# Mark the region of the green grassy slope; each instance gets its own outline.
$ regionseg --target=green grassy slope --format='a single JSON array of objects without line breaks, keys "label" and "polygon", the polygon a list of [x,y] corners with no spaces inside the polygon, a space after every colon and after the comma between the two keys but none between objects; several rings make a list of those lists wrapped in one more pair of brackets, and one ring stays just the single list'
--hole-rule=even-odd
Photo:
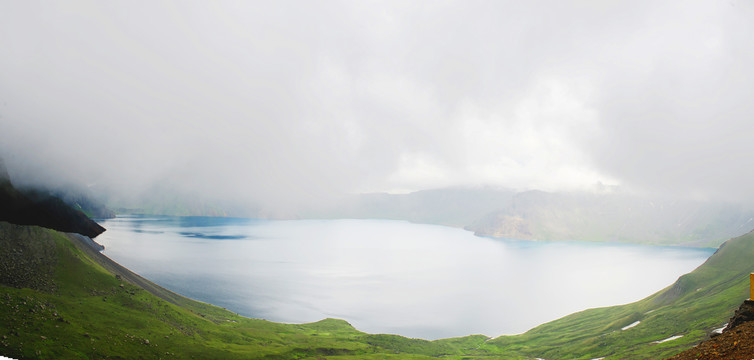
[{"label": "green grassy slope", "polygon": [[[550,359],[590,359],[604,357],[608,359],[656,359],[675,354],[705,339],[713,329],[723,326],[743,300],[748,297],[749,273],[754,271],[754,233],[750,233],[728,241],[702,265],[694,271],[681,277],[671,286],[639,302],[621,306],[586,310],[537,327],[522,335],[501,337],[488,342],[484,347],[489,351]],[[661,343],[653,342],[680,335],[678,339]],[[641,322],[632,328],[620,330],[637,321]]]},{"label": "green grassy slope", "polygon": [[[310,324],[282,324],[242,317],[224,309],[185,298],[158,286],[120,266],[87,245],[79,236],[33,226],[21,226],[0,222],[0,355],[23,359],[161,358],[284,359],[310,358],[367,359],[399,358],[492,359],[591,359],[605,356],[609,359],[657,359],[680,352],[706,337],[711,330],[722,326],[748,293],[748,273],[754,271],[754,233],[728,241],[704,264],[669,287],[646,299],[632,304],[584,311],[540,326],[522,335],[501,337],[489,341],[482,335],[431,341],[388,335],[361,333],[342,320],[328,319]],[[659,344],[653,342],[679,335],[684,337]],[[620,329],[637,321],[641,323],[627,330]]]},{"label": "green grassy slope", "polygon": [[0,355],[23,359],[88,359],[99,358],[128,359],[247,359],[352,358],[379,359],[396,357],[420,359],[434,357],[459,358],[461,354],[485,354],[477,349],[486,339],[482,336],[470,336],[464,338],[428,341],[389,335],[372,335],[359,332],[342,320],[328,319],[310,324],[282,324],[242,317],[223,309],[181,297],[158,286],[101,257],[91,256],[97,252],[89,249],[73,235],[37,227],[12,225],[0,222],[0,263],[2,267],[0,291]]}]

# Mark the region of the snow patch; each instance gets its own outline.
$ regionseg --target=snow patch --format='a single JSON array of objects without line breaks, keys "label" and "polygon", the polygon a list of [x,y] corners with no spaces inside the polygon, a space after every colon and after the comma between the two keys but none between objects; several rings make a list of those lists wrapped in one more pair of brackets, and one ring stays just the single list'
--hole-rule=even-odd
[{"label": "snow patch", "polygon": [[661,340],[656,341],[652,342],[657,344],[666,342],[678,339],[684,336],[682,335],[675,335],[677,336],[672,336],[668,338]]},{"label": "snow patch", "polygon": [[626,326],[620,329],[624,331],[634,327],[641,323],[641,321],[635,321],[635,322],[630,324]]}]

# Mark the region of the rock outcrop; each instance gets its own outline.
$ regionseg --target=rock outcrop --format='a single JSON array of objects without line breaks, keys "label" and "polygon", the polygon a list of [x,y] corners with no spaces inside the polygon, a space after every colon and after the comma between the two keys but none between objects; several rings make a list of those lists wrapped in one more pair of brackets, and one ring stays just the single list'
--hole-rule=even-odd
[{"label": "rock outcrop", "polygon": [[754,301],[750,300],[746,300],[736,311],[726,327],[721,334],[702,342],[693,348],[685,351],[666,360],[751,360],[754,356]]},{"label": "rock outcrop", "polygon": [[0,180],[0,220],[19,225],[36,225],[60,231],[78,233],[93,238],[105,231],[103,227],[87,217],[83,212],[72,208],[60,199],[42,191],[18,191],[9,180],[4,181]]},{"label": "rock outcrop", "polygon": [[726,327],[723,331],[723,333],[732,330],[738,326],[742,324],[747,322],[754,321],[754,300],[748,299],[750,300],[745,300],[743,304],[736,311]]}]

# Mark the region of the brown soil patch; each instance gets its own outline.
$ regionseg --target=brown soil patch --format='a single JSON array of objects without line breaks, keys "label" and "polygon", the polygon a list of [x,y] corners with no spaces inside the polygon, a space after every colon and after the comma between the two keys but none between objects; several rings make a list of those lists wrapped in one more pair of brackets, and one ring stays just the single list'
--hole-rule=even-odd
[{"label": "brown soil patch", "polygon": [[746,360],[750,360],[754,359],[754,321],[750,321],[752,318],[754,306],[754,302],[746,301],[736,313],[723,333],[708,340],[704,341],[695,347],[667,359],[670,360]]}]

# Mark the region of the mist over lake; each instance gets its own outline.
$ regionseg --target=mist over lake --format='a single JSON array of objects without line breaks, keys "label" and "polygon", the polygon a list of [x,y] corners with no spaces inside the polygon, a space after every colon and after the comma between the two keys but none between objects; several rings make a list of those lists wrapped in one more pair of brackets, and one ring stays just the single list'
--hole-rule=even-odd
[{"label": "mist over lake", "polygon": [[126,216],[100,222],[108,230],[96,239],[106,247],[104,254],[132,270],[169,289],[192,298],[221,306],[245,316],[289,323],[311,322],[330,317],[344,319],[360,330],[371,333],[392,333],[412,337],[431,339],[477,334],[492,336],[520,333],[540,324],[583,309],[632,302],[663,288],[702,263],[715,249],[578,242],[537,242],[481,237],[461,229],[388,220],[302,220],[280,221],[232,218],[193,217]]}]

